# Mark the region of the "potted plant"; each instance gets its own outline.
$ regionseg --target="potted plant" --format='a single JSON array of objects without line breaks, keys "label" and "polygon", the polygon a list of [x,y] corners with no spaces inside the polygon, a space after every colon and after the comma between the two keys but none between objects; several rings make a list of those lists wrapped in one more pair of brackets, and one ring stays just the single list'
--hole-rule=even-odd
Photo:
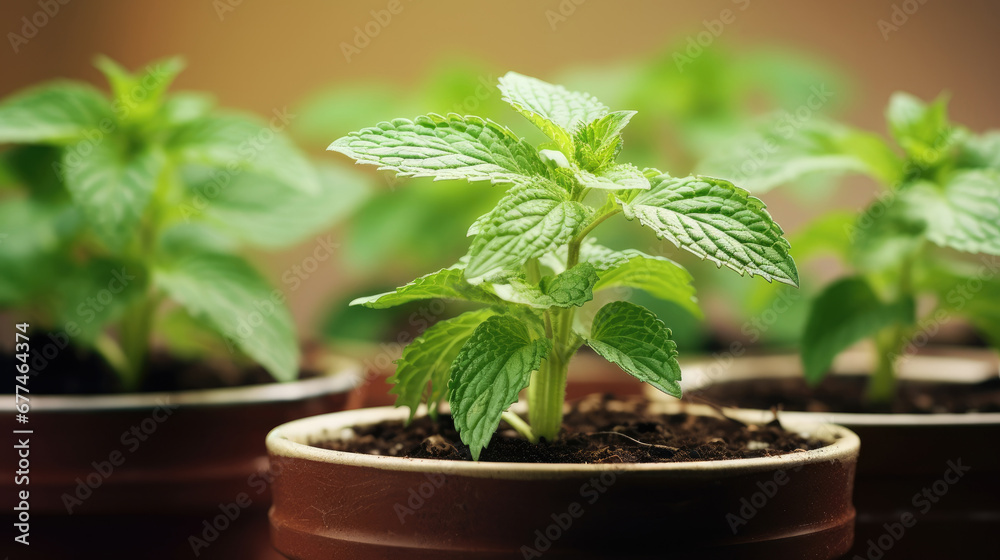
[{"label": "potted plant", "polygon": [[[945,96],[929,104],[899,92],[892,97],[886,115],[898,151],[874,135],[837,125],[823,125],[826,157],[838,156],[877,180],[882,187],[875,200],[860,213],[832,212],[820,217],[797,236],[800,260],[821,254],[837,255],[849,273],[831,282],[809,300],[809,312],[801,343],[801,367],[788,360],[766,358],[769,364],[746,362],[708,381],[708,365],[700,370],[704,381],[713,384],[699,395],[714,402],[798,410],[855,429],[866,443],[866,452],[859,465],[857,504],[865,524],[859,527],[858,552],[865,553],[886,532],[885,524],[897,522],[902,510],[914,511],[923,527],[922,538],[908,538],[893,554],[957,554],[952,542],[945,553],[939,538],[962,526],[964,552],[984,551],[999,512],[995,499],[1000,460],[980,443],[1000,437],[1000,393],[996,357],[967,352],[923,355],[928,344],[950,319],[958,316],[970,321],[995,348],[1000,341],[998,258],[1000,254],[1000,136],[995,132],[978,134],[949,122]],[[929,508],[913,501],[913,493],[939,479],[949,464],[976,465],[947,498]],[[862,340],[870,341],[871,354],[847,353],[835,364],[835,357]]]},{"label": "potted plant", "polygon": [[[122,534],[102,544],[107,553],[149,558],[193,550],[210,557],[255,557],[267,500],[266,464],[262,438],[273,425],[302,416],[343,409],[358,373],[354,366],[312,347],[303,358],[284,295],[235,251],[246,246],[278,247],[313,235],[347,209],[337,203],[365,184],[352,174],[311,164],[281,132],[290,117],[278,109],[269,120],[216,109],[208,95],[166,92],[183,65],[178,59],[161,60],[133,74],[105,57],[96,62],[112,86],[110,97],[83,83],[58,81],[18,93],[0,103],[0,143],[10,146],[0,154],[0,270],[0,306],[4,320],[3,364],[17,375],[2,406],[4,420],[21,429],[30,453],[30,479],[7,478],[1,485],[9,496],[29,489],[31,550],[63,558],[111,519]],[[221,507],[240,502],[226,523],[234,528],[221,538],[213,520]],[[326,236],[319,237],[315,254],[334,249]]]},{"label": "potted plant", "polygon": [[[391,120],[340,138],[329,149],[400,174],[511,185],[495,208],[474,222],[469,253],[452,266],[421,277],[393,291],[360,299],[353,303],[376,308],[435,298],[458,299],[479,307],[434,325],[404,349],[393,380],[397,403],[409,411],[378,408],[308,418],[275,428],[267,440],[275,476],[272,536],[277,549],[290,558],[375,558],[398,553],[410,558],[647,557],[669,540],[681,552],[711,555],[835,557],[849,547],[854,526],[850,495],[859,440],[841,427],[802,424],[787,431],[776,422],[768,426],[720,418],[692,409],[671,418],[636,401],[585,400],[566,412],[565,393],[571,358],[584,344],[631,375],[672,396],[680,396],[680,372],[670,330],[648,309],[616,298],[611,287],[638,288],[688,307],[696,305],[688,273],[673,261],[632,250],[617,251],[597,244],[589,235],[604,221],[621,216],[644,226],[690,252],[736,271],[795,285],[797,273],[781,231],[760,202],[725,180],[707,177],[678,177],[616,161],[632,111],[611,111],[593,97],[511,72],[499,80],[503,98],[551,139],[538,149],[493,120],[454,114]],[[790,438],[788,448],[767,436],[737,436],[770,431],[777,439]],[[720,437],[691,434],[709,426],[720,429]],[[413,418],[423,402],[431,415]],[[526,392],[526,406],[511,406]]]}]

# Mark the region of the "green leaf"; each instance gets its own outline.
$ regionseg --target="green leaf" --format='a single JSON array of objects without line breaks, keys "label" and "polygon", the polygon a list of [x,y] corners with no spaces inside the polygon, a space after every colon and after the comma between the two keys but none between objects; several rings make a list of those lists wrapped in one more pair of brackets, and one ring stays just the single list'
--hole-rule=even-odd
[{"label": "green leaf", "polygon": [[168,58],[150,63],[137,73],[130,72],[108,57],[99,56],[94,64],[108,79],[115,97],[115,110],[119,121],[140,121],[152,115],[161,105],[165,93],[176,77],[184,69],[185,63],[178,57]]},{"label": "green leaf", "polygon": [[593,299],[594,287],[598,280],[598,273],[591,263],[581,263],[569,270],[555,276],[545,276],[537,286],[517,279],[508,284],[491,284],[489,287],[499,298],[509,302],[526,305],[538,309],[578,307]]},{"label": "green leaf", "polygon": [[454,318],[437,322],[403,349],[401,358],[397,362],[396,374],[388,381],[394,384],[389,393],[397,395],[395,406],[407,406],[410,410],[411,421],[420,403],[426,400],[431,407],[436,407],[447,394],[451,368],[461,348],[481,323],[495,313],[489,309],[482,309],[464,313]]},{"label": "green leaf", "polygon": [[164,101],[160,111],[162,117],[169,127],[207,117],[215,105],[215,99],[210,95],[198,92],[179,92],[168,96]]},{"label": "green leaf", "polygon": [[108,129],[115,126],[111,106],[101,93],[88,85],[68,82],[56,82],[15,94],[0,104],[0,143],[43,143],[66,144],[85,137],[96,139],[103,138]]},{"label": "green leaf", "polygon": [[270,124],[255,117],[231,114],[192,119],[178,125],[167,140],[167,149],[176,156],[181,163],[202,165],[219,169],[232,177],[244,170],[275,179],[293,188],[309,193],[317,193],[320,187],[315,169],[293,143],[279,131],[285,126],[281,115],[277,115]]},{"label": "green leaf", "polygon": [[941,145],[951,133],[947,112],[947,96],[942,95],[930,105],[907,93],[895,92],[891,98],[885,114],[891,133],[907,153],[917,157],[922,161],[930,161],[923,156],[925,151]]},{"label": "green leaf", "polygon": [[800,262],[826,252],[831,253],[839,258],[843,262],[847,262],[850,254],[852,238],[854,234],[856,216],[853,212],[845,211],[831,211],[812,221],[800,230],[789,237],[791,252]]},{"label": "green leaf", "polygon": [[612,163],[619,154],[622,148],[622,141],[621,132],[637,111],[614,111],[579,129],[574,136],[577,160],[583,169],[594,171]]},{"label": "green leaf", "polygon": [[616,301],[603,306],[594,318],[591,335],[586,343],[608,361],[616,364],[629,374],[676,398],[681,398],[681,370],[676,358],[678,354],[669,329],[648,309],[628,302]]},{"label": "green leaf", "polygon": [[453,363],[449,385],[449,401],[456,426],[463,442],[469,446],[473,459],[478,461],[482,448],[487,445],[500,422],[502,413],[517,400],[519,392],[528,386],[531,373],[537,369],[550,350],[547,339],[531,340],[528,330],[520,321],[508,316],[493,316],[477,327],[470,338],[462,347]]},{"label": "green leaf", "polygon": [[335,141],[328,149],[347,155],[360,163],[378,165],[380,169],[389,169],[401,176],[432,177],[438,180],[453,179],[466,179],[470,181],[488,180],[494,183],[507,182],[523,182],[537,176],[548,177],[548,170],[535,149],[508,129],[491,121],[472,116],[464,117],[454,114],[443,116],[431,114],[419,117],[414,121],[398,119],[352,133]]},{"label": "green leaf", "polygon": [[133,236],[156,187],[166,162],[162,153],[156,149],[150,148],[133,155],[122,155],[116,143],[109,140],[95,144],[86,139],[65,151],[61,167],[66,187],[76,203],[81,207],[88,222],[96,233],[110,248],[119,249]]},{"label": "green leaf", "polygon": [[460,266],[455,266],[420,277],[394,291],[356,299],[352,301],[350,305],[361,305],[374,309],[382,309],[393,307],[420,300],[431,299],[448,299],[492,303],[496,302],[496,298],[479,287],[469,284],[464,277],[464,271]]},{"label": "green leaf", "polygon": [[527,260],[544,255],[569,242],[582,228],[588,218],[588,211],[581,203],[570,200],[567,191],[547,180],[536,180],[530,183],[513,187],[499,203],[492,213],[488,223],[480,224],[481,231],[473,241],[465,277],[473,279],[518,268]]},{"label": "green leaf", "polygon": [[665,174],[651,180],[652,189],[638,193],[631,201],[622,203],[626,218],[639,220],[642,225],[649,227],[661,238],[665,238],[677,246],[719,265],[723,264],[741,274],[760,275],[768,281],[774,280],[793,285],[798,285],[798,274],[782,230],[771,218],[762,202],[745,191],[724,180],[705,177],[691,177],[676,179]]},{"label": "green leaf", "polygon": [[[316,168],[322,189],[315,193],[309,193],[294,189],[273,179],[248,172],[231,177],[227,174],[202,168],[189,168],[184,175],[192,193],[191,199],[179,208],[185,220],[202,219],[246,242],[263,247],[275,248],[289,246],[333,225],[351,213],[371,195],[368,178],[344,166],[322,165]],[[328,241],[324,245],[323,253],[329,255],[332,244]]]},{"label": "green leaf", "polygon": [[57,325],[64,328],[71,323],[75,326],[74,343],[80,347],[90,346],[108,326],[121,317],[129,306],[148,295],[149,275],[143,264],[103,257],[89,259],[70,270],[65,270],[63,275],[52,280],[51,294],[46,294],[57,302],[53,307],[57,314]]},{"label": "green leaf", "polygon": [[591,188],[613,190],[631,190],[635,189],[646,190],[650,189],[650,183],[641,170],[631,164],[615,164],[595,173],[580,170],[577,174],[582,185],[586,188]]},{"label": "green leaf", "polygon": [[572,134],[577,128],[603,116],[608,113],[608,108],[591,95],[585,93],[570,91],[561,86],[552,84],[513,72],[509,72],[499,80],[499,87],[503,95],[502,99],[507,102],[559,145],[560,149],[567,154],[574,154]]},{"label": "green leaf", "polygon": [[189,249],[179,257],[161,264],[154,272],[154,283],[196,318],[209,326],[245,354],[259,363],[279,381],[292,381],[298,376],[299,350],[291,314],[284,302],[284,297],[245,261],[232,255],[204,252]]},{"label": "green leaf", "polygon": [[1000,131],[989,131],[981,135],[966,134],[962,142],[956,163],[959,168],[988,168],[1000,170]]},{"label": "green leaf", "polygon": [[674,302],[697,318],[702,318],[703,314],[697,302],[694,287],[691,283],[693,279],[689,272],[679,264],[665,257],[651,256],[635,250],[617,251],[596,245],[587,245],[581,252],[583,258],[597,267],[599,279],[594,288],[594,292],[622,287],[640,289],[661,300]]},{"label": "green leaf", "polygon": [[886,303],[880,300],[866,280],[860,277],[852,277],[837,281],[827,286],[812,302],[801,344],[805,379],[812,384],[821,380],[838,354],[860,340],[873,336],[884,328],[897,324],[913,324],[915,314],[915,304],[912,298],[892,303]]},{"label": "green leaf", "polygon": [[943,189],[926,183],[917,184],[904,192],[908,200],[920,199],[925,212],[927,238],[936,244],[967,252],[1000,255],[1000,170],[983,170],[958,172],[946,180]]}]

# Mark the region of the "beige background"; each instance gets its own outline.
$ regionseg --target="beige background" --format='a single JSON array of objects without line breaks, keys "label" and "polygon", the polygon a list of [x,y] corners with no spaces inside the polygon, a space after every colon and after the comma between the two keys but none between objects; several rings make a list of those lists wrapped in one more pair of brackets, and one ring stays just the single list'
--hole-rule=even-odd
[{"label": "beige background", "polygon": [[[894,4],[910,8],[920,1],[878,0],[807,1],[801,0],[696,0],[612,2],[563,0],[574,11],[553,30],[545,11],[560,9],[558,0],[487,2],[402,0],[403,10],[348,64],[339,46],[371,19],[370,10],[386,9],[389,0],[340,2],[320,1],[189,0],[168,2],[128,2],[71,0],[15,54],[7,40],[0,47],[0,96],[47,78],[66,77],[101,82],[90,62],[95,53],[106,53],[131,68],[158,57],[180,53],[188,59],[188,70],[178,79],[178,87],[213,91],[224,105],[262,112],[289,105],[317,87],[352,78],[378,76],[397,81],[403,87],[413,83],[443,54],[466,53],[484,58],[498,65],[543,77],[564,66],[594,61],[609,62],[654,51],[701,30],[702,20],[716,18],[723,9],[749,4],[724,31],[719,40],[732,47],[776,44],[820,55],[851,73],[859,85],[847,117],[853,123],[882,131],[882,107],[891,92],[902,88],[927,99],[946,89],[952,93],[952,117],[976,130],[1000,127],[1000,72],[996,71],[1000,44],[1000,2],[984,0],[926,0],[886,42],[877,21],[891,18]],[[311,325],[339,285],[345,263],[329,263],[292,296],[293,309],[301,325]],[[21,33],[22,20],[40,10],[37,0],[4,0],[0,5],[0,31]],[[776,191],[765,196],[777,220],[793,231],[807,214]],[[275,276],[313,250],[312,242],[292,251],[266,258]],[[858,208],[871,193],[871,185],[854,180],[837,204]],[[218,5],[237,4],[219,18]],[[324,146],[306,146],[321,158]]]}]

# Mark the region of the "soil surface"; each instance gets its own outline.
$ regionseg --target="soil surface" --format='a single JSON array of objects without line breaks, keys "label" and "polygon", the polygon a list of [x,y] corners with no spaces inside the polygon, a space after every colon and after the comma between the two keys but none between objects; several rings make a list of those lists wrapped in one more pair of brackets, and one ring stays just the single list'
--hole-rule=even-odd
[{"label": "soil surface", "polygon": [[[27,361],[30,367],[29,388],[32,394],[65,395],[110,394],[123,392],[120,380],[104,361],[95,354],[79,350],[69,346],[56,352],[43,353],[48,342],[44,335],[32,334],[32,340],[39,352],[33,352]],[[157,353],[152,356],[138,393],[207,389],[255,385],[276,382],[269,373],[260,366],[239,366],[231,360],[222,359],[201,361],[177,358],[163,353]],[[15,366],[23,363],[13,355],[0,351],[0,367],[4,371],[15,372]],[[314,377],[316,373],[303,371],[300,378]],[[5,385],[0,392],[10,392],[14,386],[10,383]]]},{"label": "soil surface", "polygon": [[[635,463],[682,462],[763,457],[799,452],[824,447],[824,442],[808,439],[782,428],[777,419],[765,425],[747,425],[732,419],[696,416],[685,414],[665,415],[648,412],[646,400],[638,398],[619,400],[609,396],[593,395],[573,404],[563,421],[563,431],[558,440],[535,445],[522,438],[503,421],[479,461],[526,463]],[[402,457],[456,460],[472,460],[468,448],[461,442],[450,416],[443,415],[436,421],[426,416],[417,418],[407,427],[400,421],[388,421],[373,425],[357,427],[352,438],[310,442],[313,446],[357,453]]]},{"label": "soil surface", "polygon": [[1000,412],[1000,379],[994,379],[974,385],[904,381],[899,383],[896,399],[890,405],[876,406],[867,402],[864,395],[869,377],[858,375],[845,376],[829,376],[816,388],[809,387],[802,378],[751,380],[722,383],[684,396],[687,400],[719,406],[738,406],[744,408],[770,409],[775,408],[792,411],[867,413],[901,413],[922,414],[945,413]]}]

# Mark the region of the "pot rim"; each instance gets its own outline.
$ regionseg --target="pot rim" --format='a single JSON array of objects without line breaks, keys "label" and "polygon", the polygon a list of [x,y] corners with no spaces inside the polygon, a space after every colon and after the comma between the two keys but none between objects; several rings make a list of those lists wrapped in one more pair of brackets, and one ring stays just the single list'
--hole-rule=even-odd
[{"label": "pot rim", "polygon": [[[507,463],[405,458],[363,454],[324,449],[301,442],[324,432],[335,432],[357,425],[385,420],[405,420],[410,413],[406,408],[379,407],[331,413],[295,420],[276,427],[267,435],[266,442],[269,453],[276,457],[391,471],[444,473],[450,475],[511,480],[550,479],[607,472],[668,473],[701,477],[736,472],[766,471],[789,468],[820,461],[850,460],[857,457],[861,441],[855,433],[844,427],[807,421],[796,421],[784,427],[829,441],[829,445],[813,450],[770,457],[673,463],[595,464]],[[712,415],[712,409],[696,405],[681,406],[674,403],[650,403],[657,412],[674,413],[683,411],[701,415]],[[740,411],[739,420],[766,422],[770,414],[762,411]]]},{"label": "pot rim", "polygon": [[[148,409],[166,404],[184,406],[202,406],[209,407],[297,401],[334,393],[348,392],[356,387],[363,376],[362,367],[358,362],[344,357],[328,355],[321,357],[322,375],[310,379],[235,387],[143,393],[79,395],[45,395],[31,396],[32,409],[53,412]],[[15,399],[4,399],[0,404],[0,413],[15,413]]]},{"label": "pot rim", "polygon": [[[942,425],[951,426],[1000,424],[1000,412],[942,413],[918,414],[784,411],[780,413],[782,420],[823,422],[848,426],[929,426]],[[801,377],[801,365],[798,354],[772,354],[737,358],[719,375],[713,375],[709,371],[714,362],[704,360],[682,364],[683,375],[688,379],[682,384],[686,393],[719,383],[752,379]],[[902,363],[900,379],[961,384],[982,381],[994,377],[996,355],[991,353],[976,357],[955,355],[939,356],[915,356]],[[872,354],[863,348],[842,353],[834,363],[830,373],[840,376],[858,376],[857,367],[872,360]],[[949,365],[955,368],[949,375],[933,375],[934,371],[942,371]],[[753,410],[724,407],[727,414],[735,410]],[[646,391],[647,398],[654,398],[652,392]]]}]

